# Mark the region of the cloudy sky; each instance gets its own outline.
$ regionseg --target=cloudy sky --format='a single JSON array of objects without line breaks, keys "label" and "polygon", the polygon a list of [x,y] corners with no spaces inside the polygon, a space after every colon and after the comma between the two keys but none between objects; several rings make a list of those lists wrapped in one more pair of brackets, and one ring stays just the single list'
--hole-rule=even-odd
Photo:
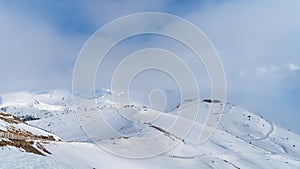
[{"label": "cloudy sky", "polygon": [[[88,38],[103,25],[119,17],[129,14],[148,11],[163,12],[177,15],[193,23],[205,33],[214,45],[219,54],[224,66],[227,80],[228,93],[227,100],[232,103],[240,105],[286,128],[290,128],[300,134],[299,120],[300,116],[300,37],[300,0],[251,0],[247,1],[229,0],[195,1],[164,0],[158,1],[146,0],[108,1],[53,1],[49,0],[41,1],[37,0],[11,1],[0,0],[0,53],[1,69],[0,73],[1,81],[0,93],[28,90],[70,89],[72,84],[72,75],[76,59],[82,47]],[[159,44],[166,48],[173,48],[177,44],[165,43],[162,39]],[[128,52],[129,46],[120,47],[119,53]],[[140,44],[138,40],[133,40],[130,44]]]}]

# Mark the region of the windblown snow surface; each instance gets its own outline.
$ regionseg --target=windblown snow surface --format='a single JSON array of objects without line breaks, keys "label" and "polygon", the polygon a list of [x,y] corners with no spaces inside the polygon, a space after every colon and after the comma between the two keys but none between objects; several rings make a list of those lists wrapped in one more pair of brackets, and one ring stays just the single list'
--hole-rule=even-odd
[{"label": "windblown snow surface", "polygon": [[[117,131],[121,133],[124,137],[115,136],[100,140],[96,146],[83,130],[74,111],[71,94],[66,91],[52,91],[41,93],[22,92],[2,95],[0,111],[12,115],[25,121],[25,123],[11,124],[5,120],[8,116],[0,118],[0,130],[5,132],[10,128],[18,129],[41,135],[53,135],[55,140],[34,140],[33,146],[41,144],[46,150],[42,155],[26,151],[21,147],[8,145],[0,146],[0,168],[65,168],[130,169],[151,169],[155,168],[166,169],[218,169],[248,169],[276,169],[300,169],[300,137],[291,131],[277,126],[259,116],[245,110],[238,106],[222,103],[211,103],[199,100],[189,100],[180,105],[171,103],[176,106],[165,113],[158,112],[150,109],[146,106],[134,105],[118,105],[111,102],[110,93],[103,91],[98,93],[99,97],[95,97],[98,108],[108,123]],[[126,153],[143,152],[151,151],[156,147],[150,147],[146,144],[137,144],[136,147],[131,147],[133,138],[140,138],[158,135],[162,133],[168,142],[179,141],[178,145],[170,151],[151,158],[141,159],[133,159],[116,156],[102,149],[106,147],[118,149]],[[203,144],[197,145],[193,144],[204,124],[206,116],[212,104],[217,104],[225,107],[225,111],[221,119],[217,129],[209,140]],[[196,105],[200,111],[194,126],[189,134],[184,138],[178,137],[172,133],[165,133],[168,129],[168,124],[178,117],[178,112],[190,111]],[[160,113],[159,118],[151,123],[145,123],[133,122],[116,113],[121,109],[133,108],[138,110],[138,116],[149,115]],[[157,145],[166,144],[157,141]],[[0,138],[0,140],[7,140],[7,138]]]}]

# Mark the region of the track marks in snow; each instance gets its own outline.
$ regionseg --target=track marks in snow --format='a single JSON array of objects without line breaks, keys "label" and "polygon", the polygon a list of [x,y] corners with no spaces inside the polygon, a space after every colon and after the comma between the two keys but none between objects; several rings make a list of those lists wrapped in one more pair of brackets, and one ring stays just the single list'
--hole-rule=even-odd
[{"label": "track marks in snow", "polygon": [[234,168],[239,169],[241,168],[239,167],[233,163],[226,160],[223,160],[224,162],[229,164],[233,166]]}]

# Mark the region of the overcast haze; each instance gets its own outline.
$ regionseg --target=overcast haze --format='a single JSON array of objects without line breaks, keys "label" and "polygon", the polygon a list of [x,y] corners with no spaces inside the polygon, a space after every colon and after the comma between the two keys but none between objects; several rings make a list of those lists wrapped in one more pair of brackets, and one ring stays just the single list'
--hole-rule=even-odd
[{"label": "overcast haze", "polygon": [[[282,126],[300,133],[300,126],[298,121],[300,117],[300,47],[300,1],[296,0],[243,1],[231,0],[217,0],[208,2],[202,1],[178,1],[164,0],[155,2],[150,0],[142,1],[91,1],[87,2],[79,1],[6,1],[2,0],[0,4],[0,49],[1,69],[0,73],[1,81],[0,93],[14,92],[28,90],[71,89],[72,75],[75,62],[81,48],[89,37],[97,30],[106,23],[127,14],[150,11],[165,12],[177,15],[188,20],[200,28],[212,42],[217,50],[223,63],[227,79],[228,95],[227,101],[240,105]],[[139,39],[133,40],[120,47],[118,53],[128,53],[142,47]],[[163,39],[158,43],[147,42],[144,46],[168,48],[175,48],[185,54],[188,60],[189,54],[181,51],[175,42],[166,44]],[[101,85],[102,80],[98,80],[99,87],[106,87],[105,84]]]}]

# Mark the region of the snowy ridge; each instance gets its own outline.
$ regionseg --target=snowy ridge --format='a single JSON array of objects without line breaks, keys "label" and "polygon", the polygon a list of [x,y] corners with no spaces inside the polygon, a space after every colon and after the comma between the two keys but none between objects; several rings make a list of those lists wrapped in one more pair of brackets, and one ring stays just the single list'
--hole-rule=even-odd
[{"label": "snowy ridge", "polygon": [[[70,93],[63,91],[55,91],[41,94],[23,92],[10,94],[2,96],[2,103],[0,107],[5,112],[21,118],[27,115],[33,117],[26,122],[32,126],[28,126],[24,123],[15,125],[16,128],[23,128],[38,134],[41,130],[43,134],[52,133],[55,138],[60,138],[65,141],[50,141],[43,145],[48,152],[43,156],[21,151],[15,147],[3,147],[0,151],[0,167],[6,168],[12,165],[3,162],[11,160],[15,155],[19,159],[14,161],[14,166],[29,168],[107,168],[116,169],[121,167],[126,169],[141,168],[186,168],[190,169],[197,168],[227,168],[232,169],[243,168],[300,168],[300,136],[299,136],[239,107],[230,104],[216,103],[198,100],[188,100],[178,107],[169,107],[170,112],[164,113],[149,109],[145,106],[129,105],[117,105],[112,103],[108,92],[102,92],[96,99],[98,107],[106,121],[117,131],[123,135],[100,140],[96,146],[84,132],[75,114]],[[134,138],[146,138],[159,135],[163,135],[163,140],[157,143],[158,147],[178,141],[178,146],[168,152],[152,158],[137,160],[119,157],[109,153],[103,149],[117,149],[127,153],[132,153],[155,150],[155,146],[150,147],[144,144],[138,144],[133,148]],[[205,118],[212,105],[225,107],[225,111],[217,129],[208,141],[200,145],[193,144],[198,137],[205,123]],[[174,133],[167,132],[169,127],[178,116],[178,112],[191,111],[196,106],[200,109],[194,126],[186,138],[182,138]],[[126,109],[133,119],[140,119],[134,122],[121,116],[117,111]],[[145,123],[141,120],[146,116],[153,116],[160,114],[158,119],[150,123]],[[2,122],[0,126],[1,130],[6,128],[9,124]],[[194,119],[181,119],[188,122]]]}]

